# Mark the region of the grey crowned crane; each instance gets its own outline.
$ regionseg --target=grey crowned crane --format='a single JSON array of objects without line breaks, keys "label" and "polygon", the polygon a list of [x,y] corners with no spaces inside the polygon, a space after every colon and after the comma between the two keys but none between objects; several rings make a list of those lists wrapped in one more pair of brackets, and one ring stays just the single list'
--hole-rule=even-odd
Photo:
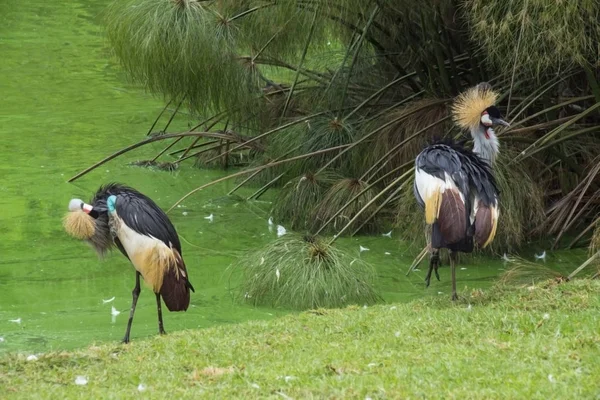
[{"label": "grey crowned crane", "polygon": [[123,342],[127,344],[130,340],[130,331],[140,290],[140,276],[155,293],[157,306],[159,334],[165,334],[162,316],[161,297],[169,311],[186,311],[190,302],[190,290],[195,291],[188,278],[188,274],[182,255],[181,245],[176,230],[164,212],[148,197],[134,189],[117,183],[112,183],[99,188],[89,205],[79,199],[72,199],[69,204],[69,211],[64,220],[64,228],[71,236],[88,242],[101,257],[115,245],[133,265],[136,272],[136,283],[132,292],[133,298],[128,322]]},{"label": "grey crowned crane", "polygon": [[452,300],[457,300],[455,267],[456,269],[457,252],[472,253],[475,244],[482,248],[493,242],[497,227],[499,215],[499,193],[492,171],[492,167],[499,150],[499,143],[494,131],[495,125],[509,126],[495,106],[497,95],[488,83],[484,82],[465,91],[457,97],[452,107],[454,121],[459,127],[470,130],[474,145],[472,151],[453,141],[447,140],[438,141],[427,147],[417,156],[415,163],[414,191],[417,202],[424,208],[426,224],[431,228],[430,248],[431,254],[429,268],[425,280],[428,288],[433,270],[438,280],[439,250],[443,248],[449,249],[452,281]]}]

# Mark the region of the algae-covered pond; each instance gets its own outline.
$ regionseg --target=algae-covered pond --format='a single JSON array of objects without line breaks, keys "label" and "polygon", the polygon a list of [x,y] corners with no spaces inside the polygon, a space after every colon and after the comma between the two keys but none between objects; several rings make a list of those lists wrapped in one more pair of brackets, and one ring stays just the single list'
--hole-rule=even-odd
[{"label": "algae-covered pond", "polygon": [[[224,175],[222,171],[200,170],[188,164],[176,172],[163,172],[128,166],[129,161],[152,157],[167,144],[158,142],[107,163],[74,183],[66,183],[69,177],[115,151],[143,138],[164,103],[127,83],[122,72],[109,56],[102,32],[101,15],[107,0],[65,1],[56,2],[4,0],[0,7],[0,137],[0,351],[36,352],[85,346],[94,342],[117,341],[123,336],[134,280],[134,271],[128,261],[117,252],[100,261],[91,249],[67,236],[62,230],[61,219],[72,196],[87,199],[100,184],[115,180],[133,186],[154,198],[163,208],[167,208],[191,189]],[[182,238],[183,251],[195,291],[188,313],[166,313],[165,321],[166,332],[255,319],[275,318],[287,311],[240,305],[234,301],[230,289],[237,284],[226,269],[249,250],[259,247],[277,236],[268,227],[269,196],[253,202],[242,202],[225,196],[235,183],[231,181],[211,187],[188,200],[170,215]],[[378,276],[377,288],[386,301],[405,301],[421,296],[449,295],[450,280],[446,267],[441,271],[442,279],[425,291],[422,271],[405,278],[405,273],[417,249],[401,244],[391,235],[342,239],[339,244],[376,266]],[[502,260],[488,260],[462,265],[458,275],[460,289],[488,286],[503,267]],[[145,288],[140,298],[132,332],[133,340],[156,334],[155,296]],[[186,129],[189,121],[181,116],[170,129]],[[359,244],[370,249],[359,254]],[[111,316],[112,306],[122,314]],[[212,221],[204,218],[211,214],[215,217]]]}]

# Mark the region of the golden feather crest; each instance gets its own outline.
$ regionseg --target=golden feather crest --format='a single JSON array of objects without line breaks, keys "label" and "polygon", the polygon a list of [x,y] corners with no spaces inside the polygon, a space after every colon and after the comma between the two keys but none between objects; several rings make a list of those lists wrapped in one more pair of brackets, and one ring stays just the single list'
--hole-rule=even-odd
[{"label": "golden feather crest", "polygon": [[64,216],[63,221],[63,226],[66,232],[71,236],[78,239],[83,240],[90,239],[94,235],[95,231],[95,224],[94,219],[83,211],[75,211],[73,212],[69,212]]},{"label": "golden feather crest", "polygon": [[495,105],[498,97],[498,93],[493,91],[489,83],[484,82],[468,89],[456,97],[452,107],[453,118],[456,124],[462,128],[470,128],[479,126],[481,118],[481,113],[490,106]]}]

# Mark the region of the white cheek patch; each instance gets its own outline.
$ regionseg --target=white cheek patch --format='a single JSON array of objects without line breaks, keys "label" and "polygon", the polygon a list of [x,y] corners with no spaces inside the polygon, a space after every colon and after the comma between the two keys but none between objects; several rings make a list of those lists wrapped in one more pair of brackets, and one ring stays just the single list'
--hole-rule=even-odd
[{"label": "white cheek patch", "polygon": [[491,118],[490,118],[488,113],[487,112],[483,114],[482,113],[481,122],[484,126],[492,126],[492,122]]},{"label": "white cheek patch", "polygon": [[84,204],[84,202],[82,200],[78,199],[71,199],[68,207],[69,211],[77,211],[82,209],[82,204]]}]

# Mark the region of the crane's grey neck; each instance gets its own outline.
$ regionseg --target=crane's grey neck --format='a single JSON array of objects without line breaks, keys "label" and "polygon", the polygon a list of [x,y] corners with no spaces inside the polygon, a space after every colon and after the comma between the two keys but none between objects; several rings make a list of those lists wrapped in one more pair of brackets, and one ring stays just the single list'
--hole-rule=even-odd
[{"label": "crane's grey neck", "polygon": [[488,129],[486,134],[486,128],[481,124],[476,128],[470,130],[474,141],[474,147],[473,151],[483,159],[487,161],[492,165],[495,161],[496,157],[499,152],[499,142],[497,137],[492,129]]}]

